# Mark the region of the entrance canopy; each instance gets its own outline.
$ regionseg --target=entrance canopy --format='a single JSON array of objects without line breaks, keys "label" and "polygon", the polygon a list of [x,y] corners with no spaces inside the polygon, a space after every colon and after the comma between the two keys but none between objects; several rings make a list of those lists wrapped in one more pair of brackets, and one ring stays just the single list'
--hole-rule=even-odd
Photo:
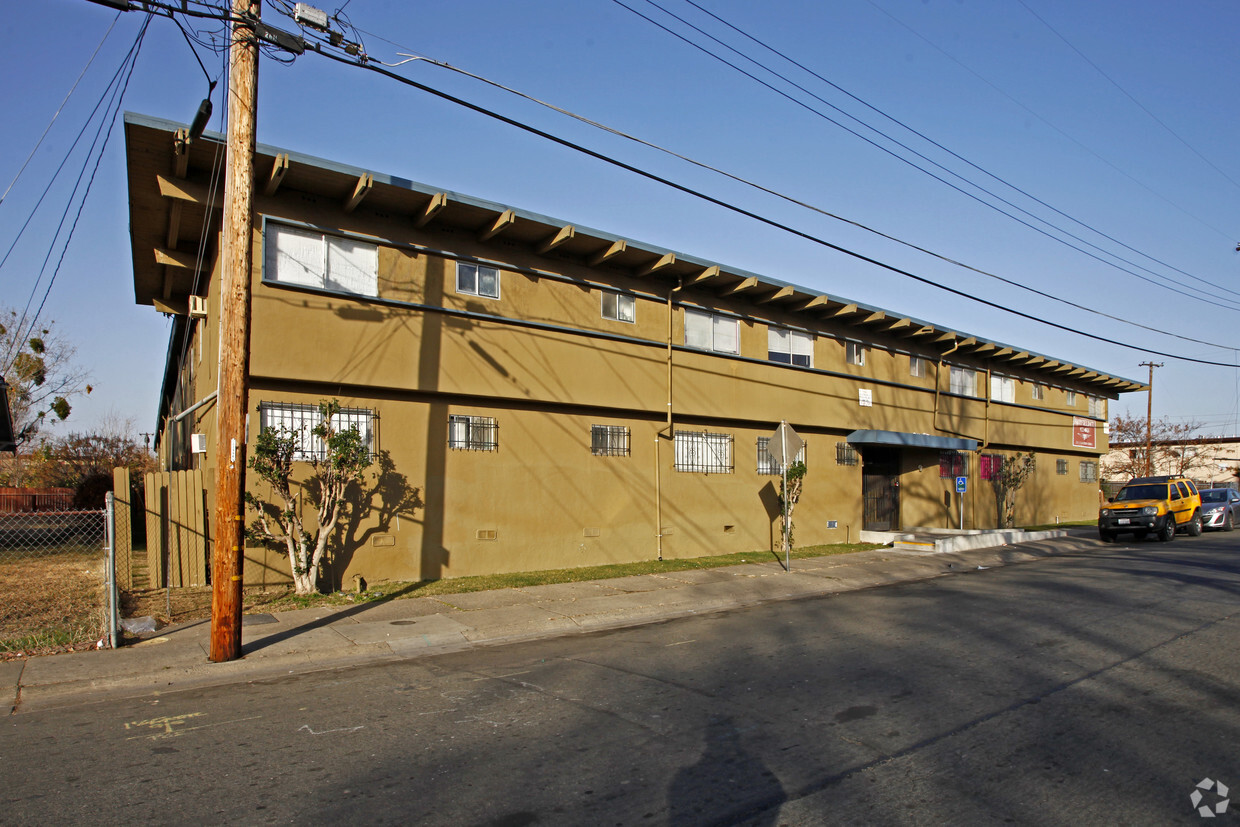
[{"label": "entrance canopy", "polygon": [[977,451],[979,441],[971,439],[937,436],[926,434],[877,430],[857,430],[848,435],[847,442],[854,445],[883,445],[922,448],[940,450]]}]

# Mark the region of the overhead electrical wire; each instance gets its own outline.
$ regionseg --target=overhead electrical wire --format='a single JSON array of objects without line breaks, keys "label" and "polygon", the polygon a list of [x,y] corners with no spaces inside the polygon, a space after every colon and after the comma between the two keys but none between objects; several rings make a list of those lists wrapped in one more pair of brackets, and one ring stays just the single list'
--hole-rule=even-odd
[{"label": "overhead electrical wire", "polygon": [[[1240,292],[1192,274],[1154,256],[1144,252],[1056,207],[1015,184],[975,163],[867,101],[828,79],[765,42],[757,38],[692,0],[683,0],[685,2],[746,38],[867,108],[990,178],[1008,187],[1044,207],[1082,227],[1126,249],[1173,271],[1211,287],[1240,296]],[[782,75],[762,66],[777,77],[793,83]],[[650,4],[666,11],[653,0],[645,0]],[[1151,117],[1158,119],[1146,110]]]},{"label": "overhead electrical wire", "polygon": [[1233,238],[1233,234],[1216,227],[1156,190],[1123,169],[1034,110],[938,45],[873,0],[867,0],[870,5],[966,71],[1055,132],[1133,183],[1204,227],[1229,240]]},{"label": "overhead electrical wire", "polygon": [[[1229,301],[1216,296],[1208,297],[1189,294],[1118,265],[1065,240],[1010,213],[915,163],[872,139],[863,135],[722,57],[619,0],[611,1],[687,44],[751,79],[770,90],[917,170],[987,207],[1032,230],[1095,260],[1148,283],[1182,296],[1215,306],[1221,301]],[[869,125],[766,67],[761,67],[834,110],[882,136],[896,145],[997,200],[1041,223],[1054,228],[1059,232],[1106,255],[1177,285],[1185,291],[1197,289],[1137,264],[1115,253],[1106,250],[1030,212],[993,192],[947,168],[914,149]],[[735,50],[690,23],[685,24],[729,49]],[[1227,309],[1240,310],[1240,306],[1234,306]],[[743,54],[744,59],[757,63]]]},{"label": "overhead electrical wire", "polygon": [[861,261],[971,301],[1033,322],[1104,343],[1140,352],[1193,363],[1232,368],[1234,364],[1170,353],[1116,340],[1035,316],[936,282],[932,280],[833,243],[810,233],[789,226],[601,153],[401,75],[366,59],[335,54],[322,48],[315,48],[313,52],[335,62],[375,73],[490,118],[691,196]]}]

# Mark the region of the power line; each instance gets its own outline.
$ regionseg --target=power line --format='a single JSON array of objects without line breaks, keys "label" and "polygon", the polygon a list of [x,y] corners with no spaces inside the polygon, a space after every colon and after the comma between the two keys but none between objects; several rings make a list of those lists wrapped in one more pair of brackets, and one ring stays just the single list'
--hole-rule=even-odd
[{"label": "power line", "polygon": [[329,60],[375,73],[573,150],[730,211],[856,259],[982,305],[1037,323],[1104,343],[1144,353],[1205,365],[1235,367],[1230,363],[1202,359],[1155,350],[1093,334],[1029,314],[967,293],[867,256],[688,187],[483,107],[395,73],[384,67],[374,65],[366,58],[342,57],[317,46],[313,51]]},{"label": "power line", "polygon": [[[958,192],[1026,227],[1097,261],[1153,285],[1183,296],[1217,307],[1220,301],[1230,301],[1214,297],[1206,297],[1189,294],[1108,261],[1037,226],[1006,211],[902,156],[872,139],[861,134],[720,56],[627,5],[623,0],[611,0],[616,4],[649,22],[667,33],[740,73],[788,100]],[[1111,252],[1041,218],[993,192],[947,168],[914,149],[856,118],[747,56],[736,53],[829,107],[876,133],[896,145],[1008,206],[1065,235],[1106,255],[1177,285],[1186,290],[1197,290],[1171,277],[1160,274]],[[675,15],[665,11],[671,16],[732,51],[737,51]],[[649,0],[645,0],[658,8],[663,9]],[[1240,306],[1228,308],[1240,311]]]}]

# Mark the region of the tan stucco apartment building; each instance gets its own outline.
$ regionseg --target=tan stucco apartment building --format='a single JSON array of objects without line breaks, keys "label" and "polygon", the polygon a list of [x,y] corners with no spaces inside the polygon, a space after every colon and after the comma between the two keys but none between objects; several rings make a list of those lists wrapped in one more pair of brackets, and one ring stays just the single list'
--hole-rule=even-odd
[{"label": "tan stucco apartment building", "polygon": [[[1018,525],[1090,518],[1097,512],[1099,455],[1106,451],[1106,403],[1142,384],[901,314],[577,225],[377,173],[260,145],[256,163],[248,440],[263,426],[307,427],[319,399],[338,398],[384,464],[359,497],[367,514],[344,530],[329,578],[336,583],[471,575],[771,548],[778,545],[778,467],[766,450],[766,439],[784,419],[805,439],[808,472],[795,520],[798,545],[856,540],[861,531],[918,527],[994,527],[996,499],[987,479],[999,456],[1032,449],[1038,467],[1019,497]],[[222,150],[210,136],[186,147],[174,123],[128,114],[126,128],[135,300],[174,317],[160,411],[159,455],[170,469],[209,466],[214,455],[212,394],[217,385],[219,192],[210,184]],[[247,549],[247,581],[268,579],[284,565],[260,548]]]}]

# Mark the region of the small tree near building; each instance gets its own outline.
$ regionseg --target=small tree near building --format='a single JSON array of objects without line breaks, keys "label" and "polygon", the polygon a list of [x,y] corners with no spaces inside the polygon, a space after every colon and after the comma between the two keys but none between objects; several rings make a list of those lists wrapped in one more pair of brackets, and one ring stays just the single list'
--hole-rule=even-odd
[{"label": "small tree near building", "polygon": [[995,492],[1001,528],[1013,528],[1015,521],[1015,509],[1018,492],[1036,468],[1036,459],[1033,452],[1024,453],[1018,452],[1014,455],[1004,457],[992,477],[991,482]]},{"label": "small tree near building", "polygon": [[265,428],[259,433],[249,466],[271,488],[271,501],[263,500],[250,492],[246,492],[246,502],[257,514],[247,531],[250,540],[279,548],[288,556],[295,590],[299,596],[317,591],[319,571],[332,536],[352,506],[344,495],[350,485],[358,482],[372,462],[369,449],[358,429],[337,430],[333,422],[341,407],[337,400],[319,402],[320,422],[312,431],[325,449],[308,462],[312,473],[300,485],[293,481],[294,460],[299,448],[299,434],[286,428]]},{"label": "small tree near building", "polygon": [[788,554],[793,546],[793,513],[802,491],[804,478],[808,468],[804,462],[798,461],[788,465],[786,473],[787,485],[785,490],[783,476],[780,480],[781,521],[786,520],[786,525],[781,523],[781,553]]}]

